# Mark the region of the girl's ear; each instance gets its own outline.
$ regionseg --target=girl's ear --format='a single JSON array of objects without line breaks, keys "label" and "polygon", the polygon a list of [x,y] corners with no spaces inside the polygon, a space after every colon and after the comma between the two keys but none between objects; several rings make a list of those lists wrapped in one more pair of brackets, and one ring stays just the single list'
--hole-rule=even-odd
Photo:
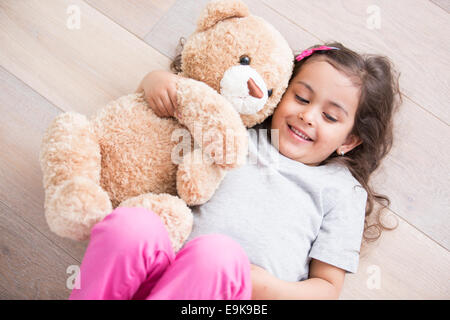
[{"label": "girl's ear", "polygon": [[344,143],[339,148],[340,151],[344,151],[346,153],[350,151],[362,143],[362,140],[357,136],[353,134],[349,134]]},{"label": "girl's ear", "polygon": [[247,6],[243,2],[239,0],[217,0],[209,2],[206,7],[201,14],[197,22],[197,32],[201,32],[206,30],[210,28],[219,22],[228,18],[237,17],[245,17],[249,15],[249,11]]}]

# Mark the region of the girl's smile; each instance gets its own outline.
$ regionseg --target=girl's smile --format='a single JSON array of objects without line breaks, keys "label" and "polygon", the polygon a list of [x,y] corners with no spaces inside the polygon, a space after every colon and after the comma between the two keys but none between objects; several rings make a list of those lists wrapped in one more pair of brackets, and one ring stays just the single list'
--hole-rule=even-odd
[{"label": "girl's smile", "polygon": [[304,142],[304,143],[313,141],[304,131],[294,126],[287,124],[290,134],[292,137],[300,142]]},{"label": "girl's smile", "polygon": [[310,165],[317,165],[338,150],[346,153],[362,142],[359,138],[351,134],[358,105],[360,91],[345,74],[337,70],[330,64],[320,57],[311,57],[302,67],[300,71],[291,81],[288,88],[276,109],[272,118],[271,129],[279,129],[279,152],[291,159]]}]

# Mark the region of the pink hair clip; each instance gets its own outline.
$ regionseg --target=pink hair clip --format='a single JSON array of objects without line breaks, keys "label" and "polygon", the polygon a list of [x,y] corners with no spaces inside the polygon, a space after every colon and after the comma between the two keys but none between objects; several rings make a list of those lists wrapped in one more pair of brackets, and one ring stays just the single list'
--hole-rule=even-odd
[{"label": "pink hair clip", "polygon": [[315,48],[305,50],[298,55],[297,56],[295,59],[295,60],[300,61],[306,57],[310,56],[311,55],[316,51],[336,50],[340,50],[339,48],[333,47],[324,46],[320,46]]}]

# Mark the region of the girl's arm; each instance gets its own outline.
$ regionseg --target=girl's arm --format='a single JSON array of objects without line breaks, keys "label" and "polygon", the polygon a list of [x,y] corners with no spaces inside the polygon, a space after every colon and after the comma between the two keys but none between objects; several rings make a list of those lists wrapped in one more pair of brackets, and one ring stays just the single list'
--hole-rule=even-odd
[{"label": "girl's arm", "polygon": [[336,267],[315,259],[311,259],[309,273],[309,279],[297,282],[291,282],[282,280],[277,278],[259,266],[252,265],[251,275],[252,279],[252,300],[289,300],[338,299],[344,282],[345,274],[345,270]]}]

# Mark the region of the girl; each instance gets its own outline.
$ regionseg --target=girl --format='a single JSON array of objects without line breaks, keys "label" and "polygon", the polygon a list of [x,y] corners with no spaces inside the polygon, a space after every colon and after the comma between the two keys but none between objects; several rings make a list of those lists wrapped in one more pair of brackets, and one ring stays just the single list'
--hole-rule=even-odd
[{"label": "girl", "polygon": [[[295,66],[287,89],[273,115],[263,123],[249,130],[249,155],[257,160],[229,172],[212,198],[205,204],[194,207],[194,228],[183,248],[176,254],[172,252],[166,231],[156,215],[144,209],[121,208],[116,210],[93,228],[90,243],[81,267],[81,288],[72,290],[71,298],[172,299],[338,299],[346,273],[356,273],[362,240],[370,229],[389,229],[380,222],[369,226],[367,219],[373,210],[374,201],[383,200],[389,205],[389,199],[374,192],[369,185],[369,178],[391,148],[393,138],[392,127],[393,113],[401,103],[397,77],[387,57],[372,55],[360,55],[339,43],[313,47],[296,56]],[[137,90],[143,91],[150,107],[160,116],[172,116],[176,107],[175,83],[177,75],[162,71],[148,73]],[[173,63],[172,70],[180,71],[179,64]],[[273,160],[273,151],[277,152],[277,161]]]}]

